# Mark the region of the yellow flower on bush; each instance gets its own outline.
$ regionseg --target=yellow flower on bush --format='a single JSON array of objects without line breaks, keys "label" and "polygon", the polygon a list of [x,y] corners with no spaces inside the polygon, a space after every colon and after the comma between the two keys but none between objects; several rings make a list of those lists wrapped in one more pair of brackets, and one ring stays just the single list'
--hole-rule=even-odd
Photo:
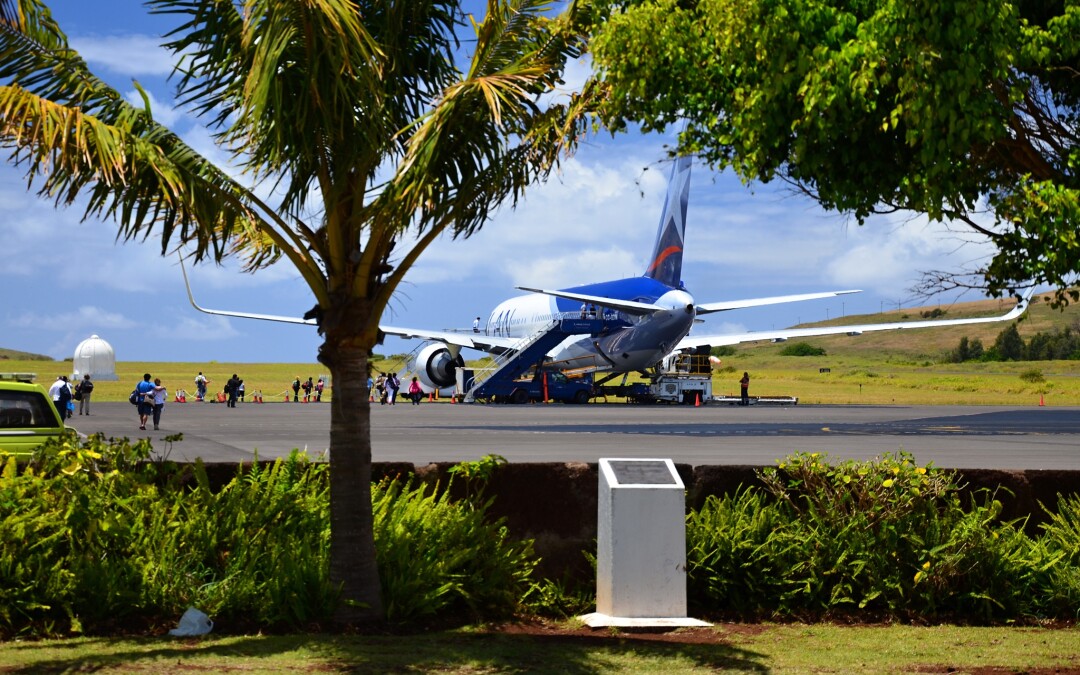
[{"label": "yellow flower on bush", "polygon": [[925,475],[927,471],[924,467],[918,467],[917,469],[916,467],[916,472],[920,475]]},{"label": "yellow flower on bush", "polygon": [[894,485],[894,481],[891,479],[887,479],[883,481],[882,485],[886,488],[890,488]]},{"label": "yellow flower on bush", "polygon": [[895,466],[891,468],[891,472],[895,475],[898,475],[900,471],[900,468]]}]

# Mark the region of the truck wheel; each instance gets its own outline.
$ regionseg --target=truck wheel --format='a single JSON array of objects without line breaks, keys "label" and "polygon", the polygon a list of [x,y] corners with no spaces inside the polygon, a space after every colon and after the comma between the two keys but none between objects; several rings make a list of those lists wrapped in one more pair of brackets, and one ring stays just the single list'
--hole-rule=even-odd
[{"label": "truck wheel", "polygon": [[525,404],[529,402],[529,396],[526,390],[520,388],[514,390],[509,397],[509,403],[514,404]]},{"label": "truck wheel", "polygon": [[576,391],[572,398],[572,403],[577,404],[587,404],[590,398],[588,392],[583,389]]}]

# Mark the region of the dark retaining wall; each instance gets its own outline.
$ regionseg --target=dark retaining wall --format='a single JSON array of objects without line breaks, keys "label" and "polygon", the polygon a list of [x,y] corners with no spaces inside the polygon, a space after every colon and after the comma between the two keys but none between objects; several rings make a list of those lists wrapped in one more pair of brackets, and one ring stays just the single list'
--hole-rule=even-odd
[{"label": "dark retaining wall", "polygon": [[[594,463],[508,463],[497,468],[484,494],[493,498],[492,515],[506,518],[509,531],[518,538],[534,538],[536,551],[543,559],[541,572],[551,578],[576,577],[590,574],[583,551],[595,552],[598,479],[598,465]],[[1009,520],[1027,517],[1028,534],[1035,534],[1047,516],[1039,504],[1055,508],[1059,494],[1080,494],[1080,471],[963,469],[958,471],[967,491],[985,488],[998,491],[997,498],[1003,504],[1002,519]],[[741,486],[758,484],[756,472],[765,467],[744,465],[698,466],[675,464],[687,488],[687,506],[691,509],[700,507],[708,496],[730,494]],[[418,466],[406,463],[374,463],[373,480],[413,473],[424,482],[446,486],[451,462]],[[237,472],[236,464],[207,464],[211,486],[225,485]],[[460,496],[465,484],[459,479],[451,489]]]}]

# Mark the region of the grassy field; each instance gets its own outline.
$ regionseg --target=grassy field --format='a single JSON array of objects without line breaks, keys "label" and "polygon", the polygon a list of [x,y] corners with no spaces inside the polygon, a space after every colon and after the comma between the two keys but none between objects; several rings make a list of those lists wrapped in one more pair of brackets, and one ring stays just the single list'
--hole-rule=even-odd
[{"label": "grassy field", "polygon": [[[934,405],[958,404],[973,405],[1038,405],[1041,399],[1046,405],[1080,405],[1080,361],[1060,361],[956,364],[912,362],[899,358],[876,359],[860,355],[813,357],[788,357],[776,355],[781,346],[771,345],[765,349],[748,349],[726,358],[714,375],[714,393],[738,396],[738,380],[744,370],[751,374],[751,396],[797,396],[801,404]],[[212,364],[121,362],[117,364],[118,381],[98,381],[94,394],[95,401],[123,401],[145,371],[160,377],[172,396],[180,388],[194,396],[194,376],[200,369],[211,379],[210,392],[219,391],[233,372],[244,378],[248,397],[261,390],[266,402],[281,401],[295,376],[315,378],[327,375],[325,367],[315,364]],[[0,363],[1,372],[37,372],[37,381],[47,387],[71,363],[9,360]],[[401,368],[397,362],[385,361],[385,369]],[[1031,381],[1037,371],[1043,381]]]},{"label": "grassy field", "polygon": [[856,673],[1075,672],[1080,663],[1080,632],[1075,629],[881,626],[723,624],[707,629],[682,630],[666,635],[573,630],[531,634],[470,629],[426,632],[413,635],[333,636],[321,635],[275,636],[209,636],[192,640],[163,637],[110,639],[88,638],[0,644],[0,672],[120,672],[365,673],[408,672],[479,673]]},{"label": "grassy field", "polygon": [[[804,404],[942,405],[949,404],[986,405],[1080,405],[1080,361],[1056,361],[952,364],[945,356],[964,337],[981,340],[988,348],[1005,326],[997,323],[954,327],[869,333],[859,336],[831,336],[803,340],[826,351],[826,356],[802,357],[779,355],[786,344],[758,343],[737,347],[734,355],[723,357],[723,362],[714,374],[714,393],[737,395],[743,370],[751,374],[751,396],[795,396]],[[172,394],[179,389],[194,393],[194,376],[201,370],[211,380],[210,391],[218,391],[234,372],[244,379],[248,396],[261,391],[266,402],[281,401],[295,377],[329,377],[326,367],[314,362],[285,364],[207,362],[203,363],[125,362],[117,363],[118,382],[98,382],[95,400],[124,401],[144,371],[161,378]],[[944,313],[941,318],[997,315],[1011,308],[1012,301],[987,300],[950,306],[907,309],[870,315],[853,315],[811,325],[836,325],[915,320],[936,309]],[[1046,295],[1037,299],[1018,326],[1025,340],[1036,333],[1080,328],[1080,307],[1071,306],[1064,311],[1049,308]],[[0,372],[37,372],[39,383],[48,386],[58,374],[70,374],[71,362],[31,360],[28,354],[0,351]],[[374,370],[404,372],[406,366],[400,356],[373,361]]]}]

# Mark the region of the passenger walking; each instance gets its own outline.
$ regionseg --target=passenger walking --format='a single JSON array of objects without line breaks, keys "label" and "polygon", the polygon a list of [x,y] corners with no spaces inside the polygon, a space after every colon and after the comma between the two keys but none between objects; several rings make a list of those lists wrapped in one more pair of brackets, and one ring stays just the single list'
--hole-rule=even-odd
[{"label": "passenger walking", "polygon": [[422,399],[422,389],[416,376],[413,376],[408,391],[409,397],[412,401],[414,405],[419,405]]},{"label": "passenger walking", "polygon": [[79,415],[90,415],[90,405],[91,395],[95,385],[91,380],[90,374],[85,374],[82,381],[76,386],[75,397],[79,402]]},{"label": "passenger walking", "polygon": [[240,402],[244,402],[245,390],[245,385],[243,379],[239,379],[237,386],[237,397]]},{"label": "passenger walking", "polygon": [[292,384],[292,389],[294,393],[293,402],[299,402],[299,392],[301,385],[301,381],[299,376],[296,376]]},{"label": "passenger walking", "polygon": [[142,380],[136,386],[134,390],[136,395],[138,413],[140,421],[140,430],[145,430],[147,421],[153,413],[154,409],[154,385],[151,381],[151,374],[145,373]]},{"label": "passenger walking", "polygon": [[313,388],[312,378],[309,376],[302,386],[304,393],[304,398],[305,402],[309,402]]},{"label": "passenger walking", "polygon": [[163,410],[167,397],[167,392],[166,387],[161,384],[160,378],[155,378],[153,392],[153,422],[154,430],[158,430]]},{"label": "passenger walking", "polygon": [[235,372],[225,385],[225,391],[227,395],[227,407],[235,408],[240,384],[240,380]]},{"label": "passenger walking", "polygon": [[741,395],[741,400],[740,405],[747,406],[749,405],[748,388],[749,388],[750,380],[748,373],[744,371],[742,378],[740,379]]},{"label": "passenger walking", "polygon": [[375,383],[376,388],[379,394],[380,405],[385,405],[387,397],[387,377],[386,373],[380,373],[380,374]]},{"label": "passenger walking", "polygon": [[321,397],[324,389],[325,383],[321,376],[315,384],[315,402],[321,402]]},{"label": "passenger walking", "polygon": [[390,405],[394,405],[397,397],[400,386],[400,381],[398,378],[396,373],[391,373],[388,378],[387,382],[388,396],[390,400]]},{"label": "passenger walking", "polygon": [[53,403],[62,422],[68,418],[68,403],[71,399],[72,394],[68,385],[68,381],[66,375],[60,375],[49,389],[49,394]]},{"label": "passenger walking", "polygon": [[197,390],[196,401],[204,401],[207,391],[207,386],[210,380],[203,375],[201,370],[195,378],[195,382]]}]

